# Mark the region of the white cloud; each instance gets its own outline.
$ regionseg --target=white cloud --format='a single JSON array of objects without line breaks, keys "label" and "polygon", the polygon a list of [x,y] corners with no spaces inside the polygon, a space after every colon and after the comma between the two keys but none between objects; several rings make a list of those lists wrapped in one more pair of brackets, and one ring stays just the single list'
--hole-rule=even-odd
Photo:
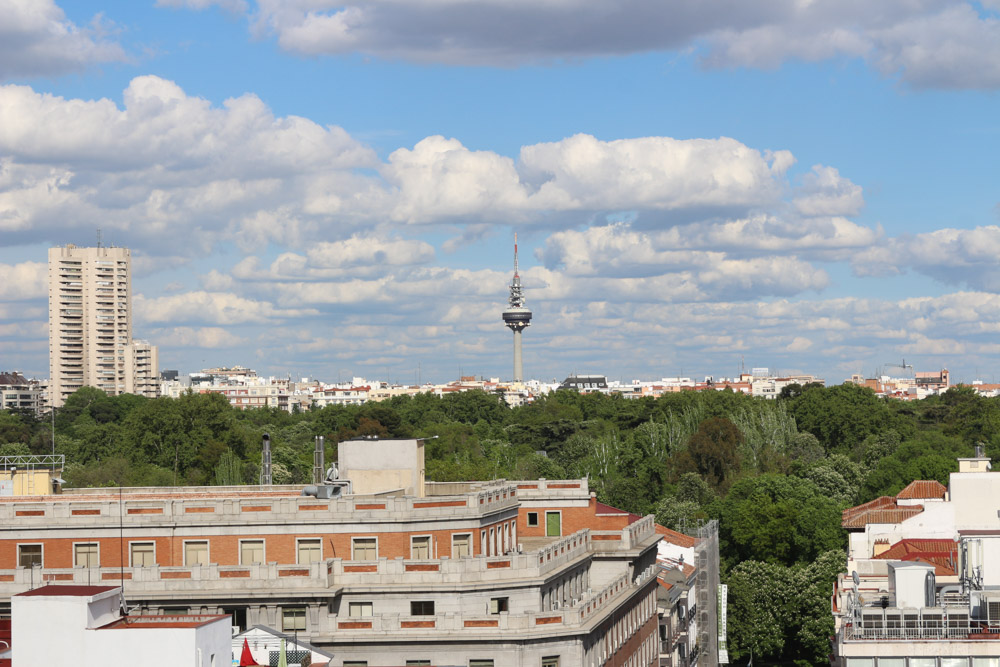
[{"label": "white cloud", "polygon": [[792,204],[799,213],[806,216],[853,216],[859,213],[864,203],[861,187],[842,177],[837,169],[816,164],[810,173],[806,174],[803,180],[803,185],[796,194]]},{"label": "white cloud", "polygon": [[230,349],[246,343],[247,339],[236,334],[232,330],[219,327],[173,327],[169,328],[151,330],[150,336],[157,341],[162,348],[193,347],[209,349]]},{"label": "white cloud", "polygon": [[349,194],[363,191],[358,183],[366,180],[350,171],[377,165],[373,151],[336,126],[324,127],[299,117],[276,118],[256,96],[245,95],[215,107],[203,99],[188,96],[175,83],[153,76],[136,77],[124,92],[124,108],[107,99],[91,101],[44,95],[24,86],[0,86],[0,192],[0,229],[28,231],[38,240],[56,241],[65,238],[68,224],[87,229],[101,227],[118,242],[160,254],[165,250],[193,254],[208,252],[218,240],[228,238],[243,243],[264,243],[276,239],[296,241],[316,234],[329,217],[309,214],[302,203],[313,184],[323,178],[325,193],[336,189],[331,180]]},{"label": "white cloud", "polygon": [[241,297],[230,293],[195,291],[154,298],[147,298],[140,294],[134,296],[133,310],[137,321],[148,323],[177,323],[202,322],[223,325],[250,324],[266,324],[272,321],[314,315],[317,311],[309,310],[281,309],[268,302]]},{"label": "white cloud", "polygon": [[94,17],[91,27],[80,27],[67,19],[62,9],[51,0],[0,0],[0,80],[17,77],[52,76],[80,70],[92,64],[125,60],[125,55],[120,46],[102,35],[101,16]]},{"label": "white cloud", "polygon": [[790,352],[800,352],[808,350],[812,347],[812,341],[806,337],[796,336],[786,347],[785,349]]},{"label": "white cloud", "polygon": [[[0,216],[0,229],[19,232],[37,242],[60,242],[74,229],[104,228],[108,238],[152,257],[208,254],[220,242],[233,242],[247,254],[274,243],[292,249],[309,249],[313,265],[327,242],[331,253],[383,252],[386,262],[430,260],[429,247],[410,240],[370,250],[373,237],[390,244],[392,226],[407,223],[461,226],[480,236],[488,223],[558,226],[571,225],[612,210],[682,215],[689,219],[715,215],[748,216],[779,206],[791,187],[785,173],[795,160],[787,151],[757,150],[730,138],[677,140],[665,136],[603,141],[585,134],[522,148],[517,160],[489,151],[472,151],[456,140],[435,136],[393,152],[381,163],[372,150],[335,126],[324,127],[299,117],[277,118],[257,97],[247,94],[216,107],[160,77],[145,76],[135,78],[124,92],[124,108],[109,100],[64,99],[20,86],[0,87]],[[816,178],[810,196],[835,198],[842,189],[857,188],[835,173],[829,183]]]},{"label": "white cloud", "polygon": [[469,216],[490,220],[526,221],[545,211],[596,211],[630,209],[669,211],[687,209],[743,209],[776,203],[785,188],[784,173],[795,162],[789,151],[761,152],[730,138],[681,140],[659,137],[601,141],[589,135],[579,134],[559,141],[522,147],[518,162],[488,151],[471,151],[456,140],[433,136],[423,140],[412,149],[395,150],[380,172],[397,193],[391,217],[404,222],[423,222]]},{"label": "white cloud", "polygon": [[156,0],[155,4],[159,7],[186,8],[196,10],[204,10],[213,6],[217,6],[227,11],[234,13],[241,13],[249,9],[245,0]]},{"label": "white cloud", "polygon": [[[511,66],[526,63],[647,52],[700,50],[707,66],[773,68],[789,60],[816,61],[840,57],[866,59],[887,75],[899,75],[913,85],[952,88],[994,88],[1000,85],[1000,26],[988,10],[996,5],[960,0],[822,0],[749,3],[727,0],[675,3],[660,3],[635,0],[596,4],[587,0],[510,1],[446,0],[356,0],[348,5],[339,0],[258,0],[251,26],[256,35],[274,35],[283,49],[305,55],[362,53],[383,58],[465,65],[472,64]],[[186,0],[200,4],[210,0]]]},{"label": "white cloud", "polygon": [[42,262],[33,262],[29,261],[12,265],[6,264],[0,264],[0,299],[7,300],[23,300],[43,298],[47,295],[47,264]]},{"label": "white cloud", "polygon": [[900,273],[911,270],[930,276],[946,284],[959,285],[964,284],[977,289],[1000,291],[1000,226],[983,226],[970,229],[945,228],[930,232],[893,238],[882,244],[867,249],[853,258],[852,265],[856,274],[863,276],[875,276]]},{"label": "white cloud", "polygon": [[917,87],[952,89],[1000,89],[1000,19],[994,16],[982,16],[971,4],[957,3],[937,13],[920,15],[907,18],[894,25],[874,32],[874,38],[878,47],[874,59],[878,67],[886,74],[902,73],[905,79]]}]

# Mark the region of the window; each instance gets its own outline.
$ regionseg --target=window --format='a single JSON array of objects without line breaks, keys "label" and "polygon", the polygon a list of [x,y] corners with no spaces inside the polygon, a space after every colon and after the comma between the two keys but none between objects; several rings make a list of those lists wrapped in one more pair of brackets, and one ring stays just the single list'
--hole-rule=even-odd
[{"label": "window", "polygon": [[527,526],[537,527],[539,524],[539,517],[538,512],[527,512]]},{"label": "window", "polygon": [[181,616],[188,615],[190,610],[188,607],[163,607],[162,610],[162,615],[167,616]]},{"label": "window", "polygon": [[411,537],[411,559],[430,559],[430,536],[422,536],[420,537]]},{"label": "window", "polygon": [[509,611],[509,597],[498,597],[490,599],[490,614],[497,614]]},{"label": "window", "polygon": [[431,667],[431,660],[408,660],[404,663],[406,667]]},{"label": "window", "polygon": [[207,541],[186,541],[184,544],[184,566],[207,566],[209,563],[209,546]]},{"label": "window", "polygon": [[373,602],[349,602],[349,617],[354,618],[371,617],[373,614]]},{"label": "window", "polygon": [[304,607],[282,608],[282,630],[286,632],[305,631],[306,627],[305,616],[306,618],[306,611]]},{"label": "window", "polygon": [[98,567],[98,543],[79,543],[73,545],[74,553],[74,567]]},{"label": "window", "polygon": [[411,616],[434,615],[434,601],[410,601],[410,612]]},{"label": "window", "polygon": [[265,562],[264,557],[264,540],[240,540],[240,564],[245,565],[262,564]]},{"label": "window", "polygon": [[470,659],[469,663],[469,667],[494,667],[494,663],[493,659]]},{"label": "window", "polygon": [[370,538],[353,538],[352,542],[353,554],[352,556],[353,560],[377,560],[377,538],[372,537]]},{"label": "window", "polygon": [[322,560],[322,544],[321,539],[299,539],[297,545],[297,564],[304,565]]},{"label": "window", "polygon": [[559,656],[547,656],[542,658],[541,667],[559,667],[560,663],[560,659]]},{"label": "window", "polygon": [[18,546],[18,567],[27,568],[42,565],[42,544],[23,544]]},{"label": "window", "polygon": [[130,547],[131,567],[150,567],[155,565],[155,545],[151,542],[131,542]]},{"label": "window", "polygon": [[360,661],[350,660],[346,660],[342,663],[344,667],[367,667],[368,664],[367,661],[362,660]]},{"label": "window", "polygon": [[471,556],[471,534],[459,534],[452,536],[452,558],[458,558]]}]

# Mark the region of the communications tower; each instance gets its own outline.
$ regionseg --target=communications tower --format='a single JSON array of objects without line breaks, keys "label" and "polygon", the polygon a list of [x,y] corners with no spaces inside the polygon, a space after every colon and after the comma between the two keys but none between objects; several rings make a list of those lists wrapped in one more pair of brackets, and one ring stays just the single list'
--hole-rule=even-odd
[{"label": "communications tower", "polygon": [[521,335],[523,330],[530,325],[532,315],[531,311],[524,306],[524,295],[518,271],[517,252],[517,236],[515,232],[514,241],[514,274],[510,286],[509,307],[503,312],[502,317],[505,324],[514,333],[514,382],[523,382],[522,348]]}]

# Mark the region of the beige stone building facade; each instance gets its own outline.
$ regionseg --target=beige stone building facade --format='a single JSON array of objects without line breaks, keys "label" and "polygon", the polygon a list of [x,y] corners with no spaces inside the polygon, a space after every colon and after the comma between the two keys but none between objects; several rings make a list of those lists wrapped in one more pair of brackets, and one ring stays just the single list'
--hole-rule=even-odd
[{"label": "beige stone building facade", "polygon": [[49,249],[48,261],[50,383],[49,402],[56,407],[62,406],[67,397],[82,386],[94,386],[110,394],[156,392],[158,372],[156,346],[132,340],[132,305],[130,252],[128,248],[108,247],[83,248],[67,245]]}]

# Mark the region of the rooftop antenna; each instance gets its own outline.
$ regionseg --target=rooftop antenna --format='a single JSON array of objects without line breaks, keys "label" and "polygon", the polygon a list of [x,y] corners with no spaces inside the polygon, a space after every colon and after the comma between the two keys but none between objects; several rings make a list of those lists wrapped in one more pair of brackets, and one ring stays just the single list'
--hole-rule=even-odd
[{"label": "rooftop antenna", "polygon": [[509,289],[509,306],[502,314],[502,318],[505,324],[514,334],[514,357],[513,362],[514,382],[523,382],[522,346],[521,337],[523,330],[529,326],[532,316],[532,312],[524,306],[524,296],[519,274],[517,234],[514,233],[514,274]]},{"label": "rooftop antenna", "polygon": [[99,250],[102,246],[102,230],[99,228],[97,228],[97,247]]}]

